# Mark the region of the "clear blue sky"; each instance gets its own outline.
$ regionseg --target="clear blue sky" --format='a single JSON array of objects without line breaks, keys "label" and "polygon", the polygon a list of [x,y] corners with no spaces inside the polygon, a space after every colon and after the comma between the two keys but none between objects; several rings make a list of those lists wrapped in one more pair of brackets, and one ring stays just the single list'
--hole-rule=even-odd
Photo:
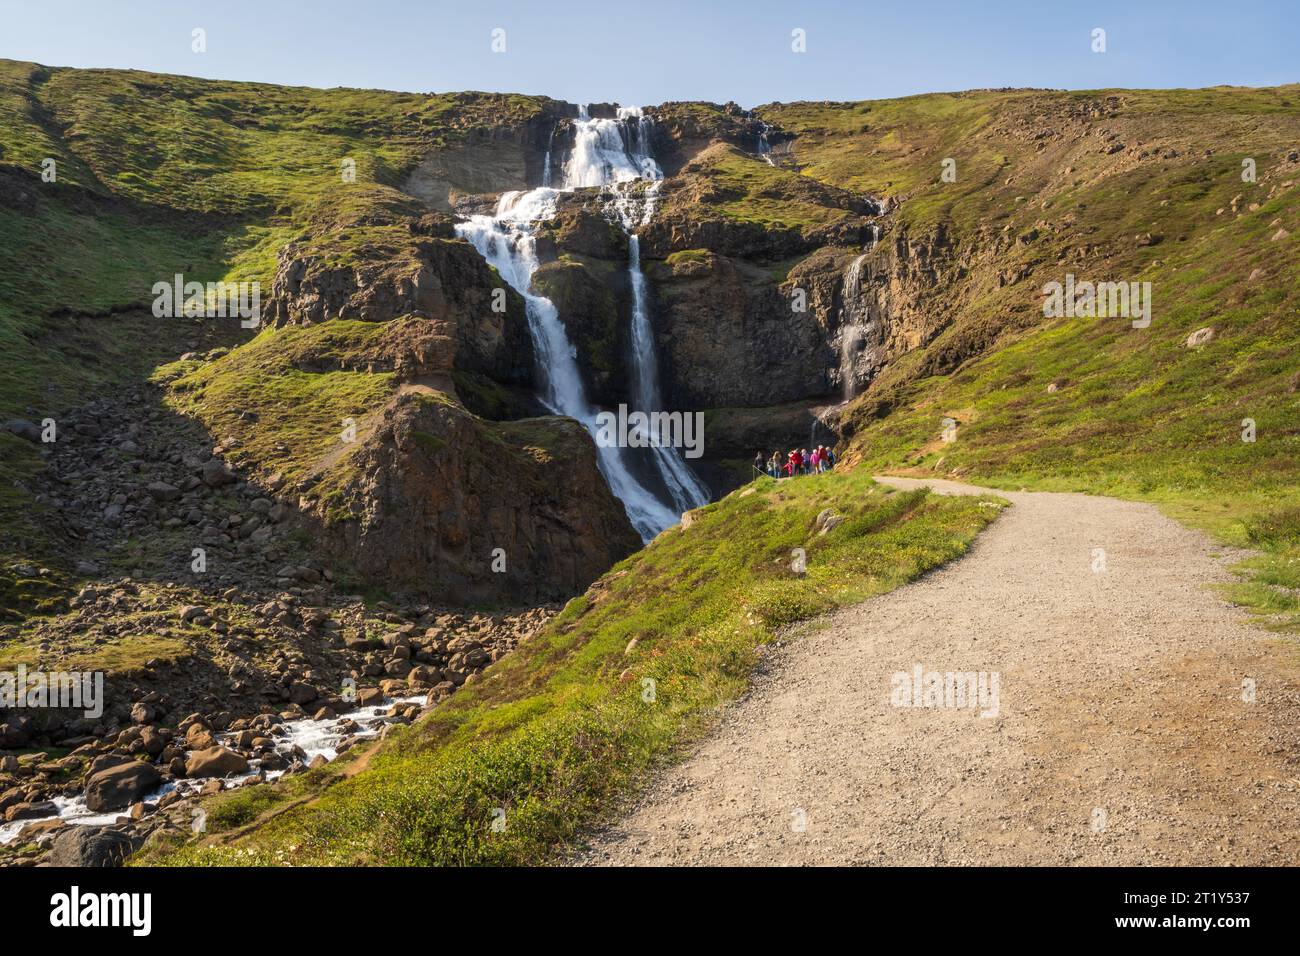
[{"label": "clear blue sky", "polygon": [[[1146,0],[1071,2],[1056,0],[889,0],[786,0],[640,0],[634,3],[551,0],[118,0],[0,0],[0,57],[79,67],[111,67],[320,87],[349,86],[415,91],[489,90],[546,94],[571,101],[651,104],[675,99],[734,100],[748,107],[775,100],[880,98],[920,92],[1008,86],[1065,88],[1269,85],[1300,81],[1300,4],[1295,0]],[[1092,53],[1090,35],[1095,26],[1107,30],[1107,53]],[[191,29],[207,30],[207,53],[191,52]],[[806,30],[807,53],[791,53],[791,30]],[[506,53],[491,52],[492,29],[506,30]]]}]

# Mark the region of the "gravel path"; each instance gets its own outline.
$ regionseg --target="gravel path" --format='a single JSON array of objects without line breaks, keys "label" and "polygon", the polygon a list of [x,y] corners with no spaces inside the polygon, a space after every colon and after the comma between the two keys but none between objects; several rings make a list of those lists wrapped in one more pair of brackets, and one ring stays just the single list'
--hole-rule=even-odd
[{"label": "gravel path", "polygon": [[[1300,864],[1300,752],[1298,748],[1300,660],[1295,641],[1250,626],[1244,613],[1224,603],[1208,585],[1227,579],[1231,555],[1147,505],[1074,494],[995,492],[1013,503],[964,557],[904,588],[821,619],[769,654],[748,696],[729,707],[718,727],[683,764],[665,773],[617,825],[594,835],[574,863],[627,864]],[[891,706],[892,676],[924,672],[984,672],[998,677],[997,716],[981,716],[981,708]],[[928,485],[941,493],[968,494],[984,490],[950,482],[880,479],[897,487]],[[1255,680],[1255,702],[1243,702],[1243,680]]]}]

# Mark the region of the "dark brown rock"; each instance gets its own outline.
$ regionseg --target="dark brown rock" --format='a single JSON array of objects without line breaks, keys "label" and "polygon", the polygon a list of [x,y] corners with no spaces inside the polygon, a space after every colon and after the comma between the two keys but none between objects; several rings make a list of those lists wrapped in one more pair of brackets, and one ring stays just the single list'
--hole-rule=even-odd
[{"label": "dark brown rock", "polygon": [[89,809],[99,812],[123,809],[158,787],[162,779],[157,769],[150,764],[137,760],[133,760],[95,772],[88,778],[85,789],[86,804]]}]

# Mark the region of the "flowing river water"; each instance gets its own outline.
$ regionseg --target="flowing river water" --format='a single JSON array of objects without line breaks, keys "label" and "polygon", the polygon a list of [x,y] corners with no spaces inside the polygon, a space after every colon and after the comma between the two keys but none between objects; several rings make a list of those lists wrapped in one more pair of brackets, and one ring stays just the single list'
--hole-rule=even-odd
[{"label": "flowing river water", "polygon": [[[391,720],[389,713],[395,705],[425,702],[426,694],[386,701],[382,704],[360,708],[336,718],[318,720],[308,717],[272,725],[268,732],[274,740],[276,752],[306,766],[318,755],[332,761],[339,755],[338,747],[348,740],[363,740],[376,737]],[[0,844],[10,843],[25,826],[57,818],[76,825],[111,825],[126,811],[97,812],[88,808],[83,794],[73,796],[59,796],[51,799],[59,812],[49,816],[0,824]],[[257,782],[274,780],[283,775],[285,770],[261,771],[259,758],[250,758],[250,771],[224,778],[225,787],[231,788]],[[139,799],[144,803],[154,803],[176,789],[184,793],[196,792],[210,778],[169,780],[153,792]],[[229,746],[233,733],[218,734],[218,743]]]}]

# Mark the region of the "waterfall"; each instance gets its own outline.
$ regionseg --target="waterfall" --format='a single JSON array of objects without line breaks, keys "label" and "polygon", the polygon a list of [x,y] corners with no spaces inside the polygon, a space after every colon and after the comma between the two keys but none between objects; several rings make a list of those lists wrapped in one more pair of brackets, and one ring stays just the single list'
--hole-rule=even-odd
[{"label": "waterfall", "polygon": [[[650,221],[664,174],[650,152],[651,121],[638,107],[619,108],[619,122],[595,120],[588,121],[589,131],[580,127],[566,176],[588,180],[596,166],[613,171],[606,208],[628,235],[629,281],[632,293],[631,343],[633,363],[633,403],[635,411],[651,412],[663,410],[657,356],[649,310],[647,286],[641,264],[639,229]],[[710,495],[676,449],[651,441],[653,464],[677,510],[683,512],[707,503]],[[613,142],[622,130],[627,132],[626,149],[615,148]],[[620,164],[615,156],[628,160]]]},{"label": "waterfall", "polygon": [[846,272],[843,288],[840,337],[840,375],[843,400],[847,402],[856,395],[855,360],[865,338],[869,319],[869,310],[864,298],[862,287],[862,273],[867,254],[857,257]]},{"label": "waterfall", "polygon": [[[573,151],[563,166],[560,190],[544,185],[531,191],[503,193],[493,216],[474,215],[455,225],[457,235],[468,240],[523,298],[541,380],[541,400],[552,412],[575,418],[595,436],[598,410],[588,401],[573,347],[553,302],[531,291],[532,277],[538,267],[535,230],[538,224],[555,217],[559,193],[583,187],[609,187],[607,211],[617,216],[629,236],[629,273],[633,294],[634,400],[640,410],[659,410],[658,370],[636,229],[650,218],[662,173],[650,152],[650,121],[637,107],[619,108],[617,119],[591,119],[584,104],[579,110]],[[598,464],[614,495],[621,500],[632,524],[645,541],[676,522],[681,512],[708,502],[708,494],[675,448],[651,446],[651,464],[671,500],[671,507],[633,475],[625,448],[605,447],[597,440]],[[549,148],[543,177],[549,179],[551,167]]]},{"label": "waterfall", "polygon": [[770,124],[761,121],[758,143],[758,153],[771,167],[776,165],[771,155],[772,149],[768,137],[768,132],[771,128]]},{"label": "waterfall", "polygon": [[[653,330],[648,311],[645,279],[640,264],[639,236],[632,232],[629,236],[629,274],[633,296],[632,334],[634,402],[637,411],[660,411],[662,403]],[[707,503],[710,495],[677,450],[654,442],[651,447],[655,465],[678,511],[683,512]]]},{"label": "waterfall", "polygon": [[545,155],[543,173],[541,185],[548,188],[552,186],[552,151],[555,132],[556,127],[553,125],[548,138],[548,142]]},{"label": "waterfall", "polygon": [[[843,281],[840,320],[840,351],[839,372],[843,401],[847,402],[857,395],[859,356],[867,346],[878,346],[881,332],[880,316],[873,322],[863,275],[869,252],[856,257],[847,269]],[[873,249],[880,240],[880,223],[872,222],[869,249]],[[874,202],[877,215],[884,215],[883,203]],[[867,351],[867,361],[874,363],[875,351]]]},{"label": "waterfall", "polygon": [[580,107],[580,118],[575,124],[575,140],[573,150],[564,167],[564,188],[602,187],[641,179],[662,180],[662,171],[649,152],[650,121],[638,107],[620,107],[617,119],[592,119],[586,116],[587,107]]}]

